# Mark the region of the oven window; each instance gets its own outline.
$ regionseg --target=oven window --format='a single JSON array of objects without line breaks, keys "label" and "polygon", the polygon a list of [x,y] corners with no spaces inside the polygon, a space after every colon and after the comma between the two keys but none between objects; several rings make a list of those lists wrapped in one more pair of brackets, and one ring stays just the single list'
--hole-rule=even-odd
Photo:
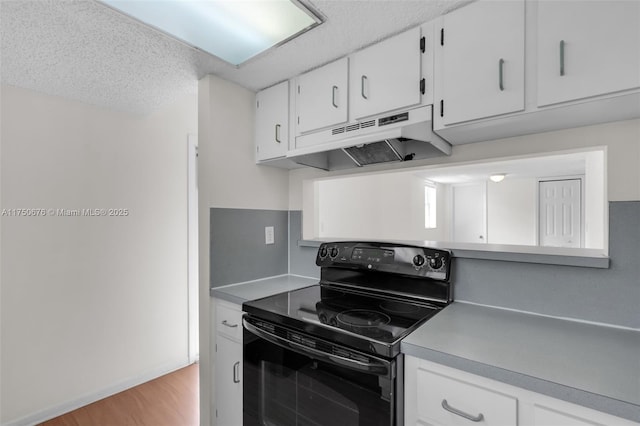
[{"label": "oven window", "polygon": [[394,424],[392,383],[388,378],[362,373],[316,360],[265,341],[245,331],[244,362],[244,426],[265,425],[291,426],[296,425],[321,425],[334,426],[383,425],[388,426]]}]

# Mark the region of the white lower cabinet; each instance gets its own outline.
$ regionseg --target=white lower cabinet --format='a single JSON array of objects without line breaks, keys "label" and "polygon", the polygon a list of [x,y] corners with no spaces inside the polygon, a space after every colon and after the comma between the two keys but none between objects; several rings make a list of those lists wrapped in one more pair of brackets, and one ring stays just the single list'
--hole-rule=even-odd
[{"label": "white lower cabinet", "polygon": [[237,426],[243,424],[243,392],[242,379],[243,361],[242,318],[241,306],[221,300],[215,300],[215,309],[214,375],[213,379],[214,393],[214,403],[213,424],[217,426]]},{"label": "white lower cabinet", "polygon": [[640,423],[634,422],[550,397],[445,366],[406,355],[405,360],[405,426],[461,426],[465,425],[534,426],[638,426]]}]

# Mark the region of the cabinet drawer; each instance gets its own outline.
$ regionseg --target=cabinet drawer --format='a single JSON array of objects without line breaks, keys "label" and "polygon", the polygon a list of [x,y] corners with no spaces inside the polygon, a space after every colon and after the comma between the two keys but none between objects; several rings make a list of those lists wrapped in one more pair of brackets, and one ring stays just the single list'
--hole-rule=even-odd
[{"label": "cabinet drawer", "polygon": [[418,369],[418,382],[417,409],[419,419],[425,421],[433,421],[440,425],[462,425],[467,426],[475,423],[485,425],[517,425],[517,398],[500,393],[472,384],[431,372],[427,370]]},{"label": "cabinet drawer", "polygon": [[242,312],[236,305],[223,303],[219,301],[216,305],[216,326],[217,332],[235,340],[241,341],[243,328],[242,323]]}]

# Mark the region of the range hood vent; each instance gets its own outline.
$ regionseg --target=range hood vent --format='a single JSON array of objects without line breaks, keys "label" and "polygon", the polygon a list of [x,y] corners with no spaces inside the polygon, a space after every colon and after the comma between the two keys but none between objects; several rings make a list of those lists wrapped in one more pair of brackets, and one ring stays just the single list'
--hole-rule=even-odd
[{"label": "range hood vent", "polygon": [[[384,140],[386,141],[376,142],[370,144],[351,147],[342,149],[354,162],[359,167],[366,165],[395,161],[405,161],[405,155],[400,153],[404,151],[404,150],[400,140]],[[393,142],[395,142],[395,148],[393,143]]]},{"label": "range hood vent", "polygon": [[336,170],[392,162],[398,162],[429,158],[451,154],[451,145],[432,132],[432,106],[424,106],[402,112],[354,123],[330,129],[313,132],[296,137],[295,144],[296,148],[287,153],[287,157],[299,164],[327,170]]}]

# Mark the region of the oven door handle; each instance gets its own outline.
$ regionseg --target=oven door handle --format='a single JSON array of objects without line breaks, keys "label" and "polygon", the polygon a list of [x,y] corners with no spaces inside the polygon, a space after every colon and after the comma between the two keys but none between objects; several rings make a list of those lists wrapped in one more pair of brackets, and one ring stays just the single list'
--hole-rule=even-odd
[{"label": "oven door handle", "polygon": [[390,372],[390,364],[383,361],[378,362],[368,363],[328,353],[296,343],[255,327],[244,318],[242,319],[245,329],[258,337],[285,348],[308,356],[315,359],[325,361],[332,364],[380,376],[388,376]]}]

